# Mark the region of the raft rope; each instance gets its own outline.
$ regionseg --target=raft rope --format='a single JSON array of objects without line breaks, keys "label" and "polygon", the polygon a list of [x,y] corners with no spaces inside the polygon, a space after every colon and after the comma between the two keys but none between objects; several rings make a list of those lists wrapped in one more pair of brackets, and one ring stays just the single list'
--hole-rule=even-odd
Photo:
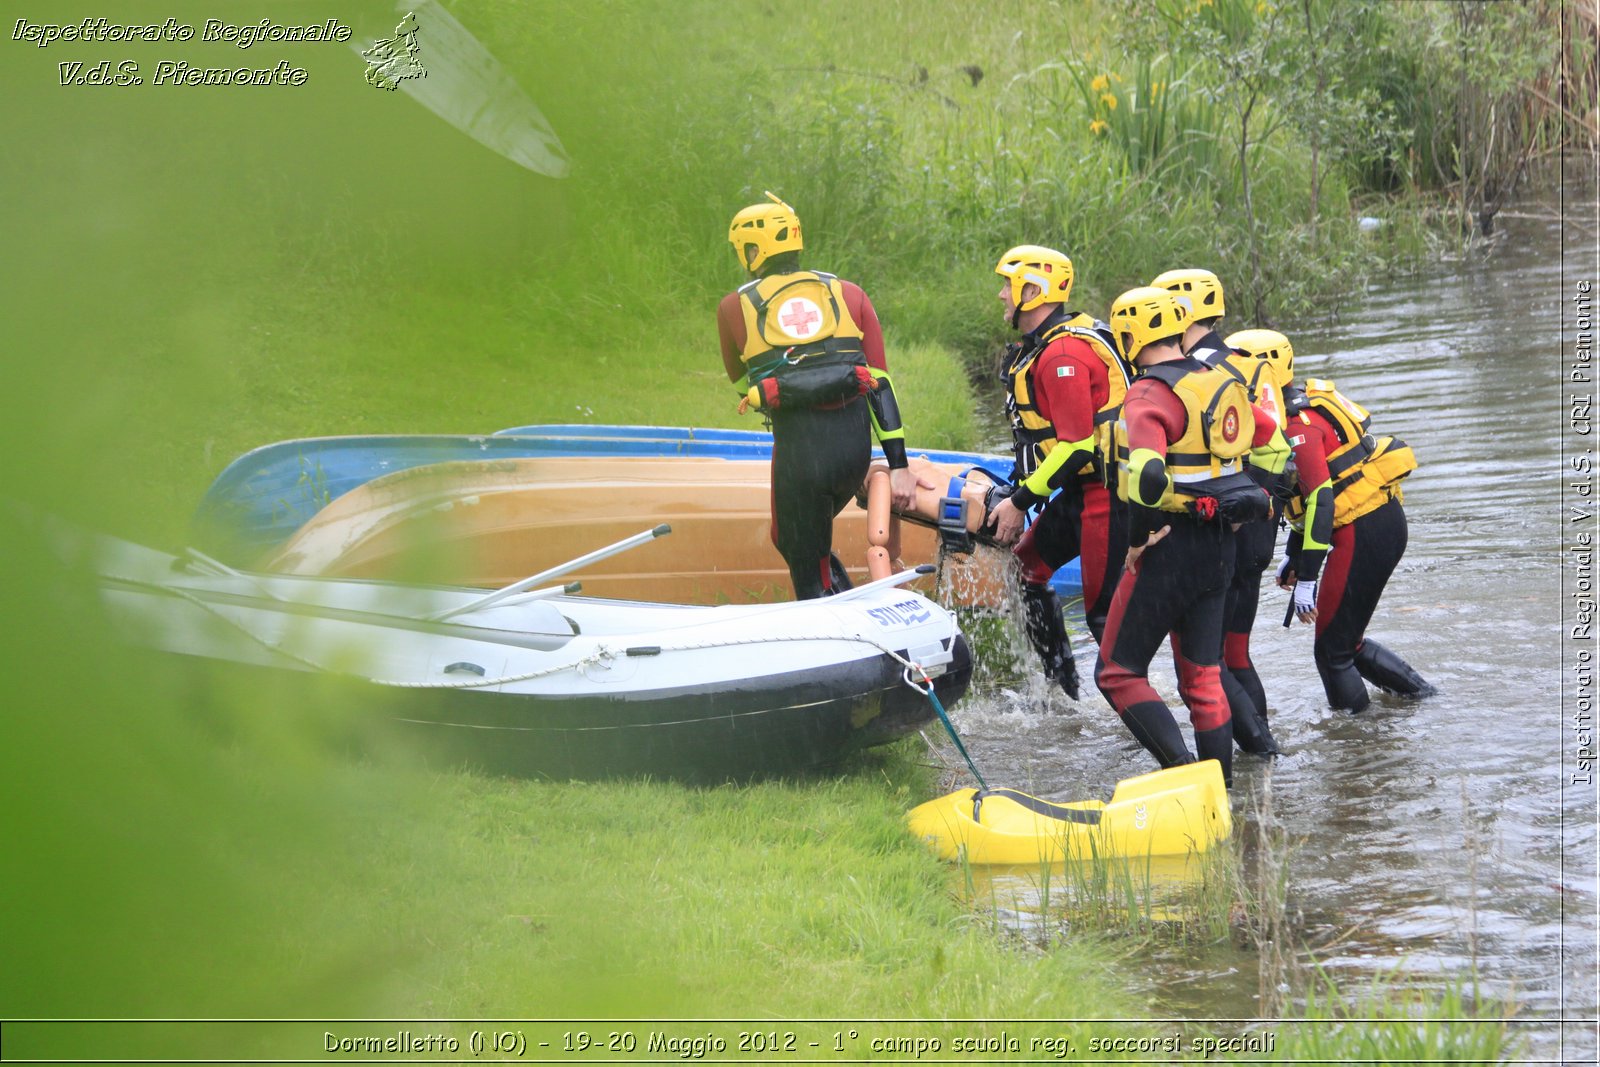
[{"label": "raft rope", "polygon": [[978,782],[981,789],[987,791],[987,784],[966,749],[959,735],[936,694],[933,681],[919,665],[916,669],[920,672],[927,687],[925,692],[910,679],[910,665],[903,673],[903,678],[910,687],[922,693],[929,699],[950,736],[974,777]]},{"label": "raft rope", "polygon": [[[691,651],[780,642],[846,641],[870,645],[902,666],[901,679],[907,686],[929,698],[965,758],[966,752],[935,692],[932,679],[922,666],[871,637],[853,634],[830,634],[823,636],[782,636],[720,640],[671,646],[649,646],[652,653]],[[367,681],[384,687],[418,689],[459,689],[482,688],[516,683],[597,664],[607,664],[629,651],[619,652],[602,644],[593,653],[576,660],[514,675],[453,681],[402,681],[363,677]],[[169,593],[190,603],[222,621],[267,650],[323,673],[350,674],[345,671],[336,671],[274,643],[200,598],[180,588],[156,582],[119,578],[123,582]],[[926,692],[910,678],[914,669],[927,684]],[[967,757],[969,768],[973,762]]]}]

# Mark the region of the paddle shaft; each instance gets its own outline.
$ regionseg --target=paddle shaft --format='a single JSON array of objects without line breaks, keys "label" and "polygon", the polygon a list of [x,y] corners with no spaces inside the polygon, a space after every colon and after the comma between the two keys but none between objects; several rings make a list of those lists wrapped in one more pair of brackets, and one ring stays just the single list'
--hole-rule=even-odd
[{"label": "paddle shaft", "polygon": [[935,569],[931,564],[922,564],[873,581],[834,594],[831,599],[835,602],[859,596],[867,591],[902,585],[923,576],[934,573]]},{"label": "paddle shaft", "polygon": [[648,542],[671,532],[670,525],[663,524],[524,579],[453,609],[429,617],[433,621],[440,621],[490,606],[540,583],[566,574]]}]

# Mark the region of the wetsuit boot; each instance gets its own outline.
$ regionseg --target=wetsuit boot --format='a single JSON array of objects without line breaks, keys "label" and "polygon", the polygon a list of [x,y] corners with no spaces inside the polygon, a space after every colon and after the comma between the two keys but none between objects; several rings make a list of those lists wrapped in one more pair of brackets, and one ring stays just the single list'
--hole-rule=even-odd
[{"label": "wetsuit boot", "polygon": [[1224,665],[1223,670],[1226,676],[1231,675],[1235,684],[1239,685],[1250,699],[1260,720],[1264,725],[1268,723],[1269,713],[1263,685],[1254,666],[1234,667]]},{"label": "wetsuit boot", "polygon": [[1354,659],[1354,665],[1363,678],[1390,694],[1419,698],[1435,695],[1438,690],[1423,678],[1402,658],[1374,640],[1365,639],[1357,649]]},{"label": "wetsuit boot", "polygon": [[1361,713],[1369,706],[1370,696],[1367,686],[1354,663],[1354,654],[1342,648],[1329,648],[1333,643],[1320,637],[1313,643],[1313,659],[1324,687],[1329,704],[1333,709]]},{"label": "wetsuit boot", "polygon": [[830,552],[827,558],[830,584],[826,587],[824,595],[832,595],[852,589],[853,584],[844,566],[835,553]]},{"label": "wetsuit boot", "polygon": [[1231,787],[1232,783],[1231,766],[1234,736],[1232,727],[1227,724],[1207,730],[1195,730],[1196,750],[1200,761],[1214,759],[1220,762],[1225,785]]},{"label": "wetsuit boot", "polygon": [[1148,702],[1133,705],[1124,712],[1122,718],[1135,738],[1148,751],[1155,756],[1163,769],[1195,762],[1194,756],[1189,752],[1184,742],[1182,733],[1171,713],[1162,703]]},{"label": "wetsuit boot", "polygon": [[1065,630],[1059,596],[1047,586],[1024,583],[1023,588],[1025,627],[1029,642],[1042,658],[1046,676],[1058,683],[1069,697],[1075,700],[1079,698],[1079,677],[1069,638]]},{"label": "wetsuit boot", "polygon": [[1275,756],[1280,752],[1268,726],[1266,718],[1258,710],[1248,691],[1224,665],[1219,672],[1221,684],[1228,701],[1231,714],[1232,736],[1241,750],[1255,755]]}]

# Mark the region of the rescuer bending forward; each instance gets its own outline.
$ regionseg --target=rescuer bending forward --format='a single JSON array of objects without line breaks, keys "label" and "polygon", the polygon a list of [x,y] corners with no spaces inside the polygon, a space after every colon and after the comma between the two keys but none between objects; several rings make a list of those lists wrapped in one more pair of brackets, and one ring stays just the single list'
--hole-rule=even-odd
[{"label": "rescuer bending forward", "polygon": [[[1315,622],[1314,659],[1331,707],[1360,713],[1370,702],[1366,681],[1391,694],[1413,697],[1433,696],[1435,689],[1401,657],[1365,634],[1388,580],[1404,553],[1409,536],[1400,482],[1418,465],[1412,450],[1402,440],[1370,433],[1370,415],[1326,380],[1307,379],[1302,390],[1290,394],[1287,430],[1295,457],[1297,492],[1288,509],[1291,533],[1277,583],[1293,593],[1293,611],[1301,622]],[[1271,347],[1286,353],[1287,373],[1293,375],[1293,354],[1287,339],[1277,334]]]},{"label": "rescuer bending forward", "polygon": [[[1054,572],[1075,557],[1080,557],[1085,621],[1096,641],[1100,640],[1121,565],[1122,508],[1105,483],[1111,430],[1131,377],[1106,324],[1067,307],[1074,275],[1071,260],[1059,251],[1027,244],[1007,251],[994,269],[1006,280],[999,292],[1007,323],[1024,336],[1008,348],[1002,374],[1015,458],[1013,492],[994,507],[990,517],[998,542],[1011,545],[1020,567],[1027,637],[1042,659],[1046,674],[1076,700],[1079,681],[1058,598],[1048,583]],[[1042,510],[1024,533],[1025,515],[1035,506]]]}]

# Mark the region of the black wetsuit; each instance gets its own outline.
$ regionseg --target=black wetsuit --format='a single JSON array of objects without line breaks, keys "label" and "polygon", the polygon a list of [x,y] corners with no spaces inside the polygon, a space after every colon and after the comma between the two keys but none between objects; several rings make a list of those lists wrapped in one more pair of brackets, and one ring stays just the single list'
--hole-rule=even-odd
[{"label": "black wetsuit", "polygon": [[868,402],[858,397],[837,408],[778,408],[770,413],[774,440],[772,459],[772,540],[788,564],[796,599],[816,598],[849,584],[832,553],[833,520],[862,486],[871,458],[872,430]]},{"label": "black wetsuit", "polygon": [[[893,389],[885,388],[869,395],[812,406],[805,404],[780,405],[767,412],[775,439],[772,460],[771,539],[789,567],[796,599],[815,598],[850,586],[846,571],[831,551],[833,520],[862,485],[870,462],[874,434],[872,404],[882,408]],[[849,318],[861,331],[861,347],[866,366],[886,371],[881,327],[872,304],[858,285],[841,279],[838,283]],[[717,320],[723,364],[730,381],[739,382],[746,371],[741,354],[747,338],[738,291],[725,296],[718,307]],[[903,438],[891,436],[883,442],[885,457],[891,469],[907,466]],[[774,274],[798,270],[798,261],[775,257],[770,266]],[[897,409],[885,430],[900,430]],[[880,411],[880,424],[889,416]]]}]

